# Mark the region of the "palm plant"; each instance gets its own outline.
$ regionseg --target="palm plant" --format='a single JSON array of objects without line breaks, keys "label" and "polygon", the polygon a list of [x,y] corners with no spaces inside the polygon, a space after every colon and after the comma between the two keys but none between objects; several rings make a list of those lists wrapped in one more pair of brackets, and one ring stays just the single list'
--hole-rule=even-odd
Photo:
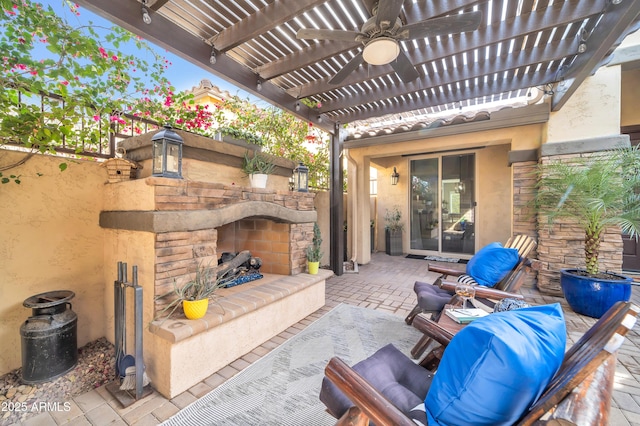
[{"label": "palm plant", "polygon": [[587,157],[583,157],[566,162],[556,161],[539,165],[538,174],[537,192],[534,202],[538,214],[546,216],[549,225],[562,217],[575,221],[585,232],[584,254],[587,273],[592,276],[599,273],[598,259],[603,232],[607,227],[618,226],[622,232],[636,239],[640,231],[640,149],[635,147],[610,150]]}]

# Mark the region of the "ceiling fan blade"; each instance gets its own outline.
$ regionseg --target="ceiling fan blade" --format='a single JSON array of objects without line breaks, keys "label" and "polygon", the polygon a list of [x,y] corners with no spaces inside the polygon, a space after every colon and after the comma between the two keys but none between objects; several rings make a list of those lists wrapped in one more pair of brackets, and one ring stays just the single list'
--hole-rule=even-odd
[{"label": "ceiling fan blade", "polygon": [[396,60],[391,62],[391,65],[400,78],[404,83],[409,83],[419,77],[419,73],[406,55],[404,51],[400,49],[400,52]]},{"label": "ceiling fan blade", "polygon": [[337,30],[327,29],[322,29],[302,28],[297,31],[296,36],[297,39],[313,39],[324,40],[345,41],[349,41],[353,42],[359,33],[352,31]]},{"label": "ceiling fan blade", "polygon": [[472,12],[430,19],[403,26],[398,38],[405,39],[404,35],[406,34],[406,39],[416,39],[428,37],[439,36],[475,30],[480,26],[482,19],[482,11]]},{"label": "ceiling fan blade", "polygon": [[335,84],[335,85],[339,84],[352,72],[356,69],[362,64],[363,60],[362,52],[360,52],[347,63],[329,82],[331,84]]},{"label": "ceiling fan blade", "polygon": [[377,26],[383,30],[390,27],[393,27],[400,13],[403,4],[403,0],[379,0],[376,16],[376,22]]}]

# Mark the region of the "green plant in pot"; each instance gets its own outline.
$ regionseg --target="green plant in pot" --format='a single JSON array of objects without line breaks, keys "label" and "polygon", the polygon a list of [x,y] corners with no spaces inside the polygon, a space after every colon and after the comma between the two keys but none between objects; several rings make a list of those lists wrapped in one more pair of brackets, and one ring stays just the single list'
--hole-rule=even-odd
[{"label": "green plant in pot", "polygon": [[245,174],[249,176],[251,187],[258,188],[266,188],[267,176],[275,171],[275,164],[264,154],[258,152],[254,152],[253,155],[249,155],[249,151],[246,151],[243,159],[242,170]]},{"label": "green plant in pot", "polygon": [[215,269],[207,265],[200,264],[197,268],[194,277],[181,286],[177,285],[177,279],[173,283],[173,290],[162,295],[156,296],[156,299],[161,299],[173,296],[171,302],[160,311],[157,319],[163,317],[168,318],[182,305],[185,315],[189,319],[198,319],[205,315],[208,307],[209,298],[214,295],[218,289],[224,287],[225,283],[218,279]]},{"label": "green plant in pot", "polygon": [[307,258],[308,268],[309,274],[317,274],[319,269],[319,264],[321,259],[323,255],[321,248],[322,241],[320,228],[317,223],[314,223],[313,232],[313,237],[312,242],[306,249],[305,253]]},{"label": "green plant in pot", "polygon": [[605,229],[616,226],[622,232],[636,239],[640,230],[640,151],[637,146],[605,151],[588,156],[564,161],[554,161],[539,165],[537,191],[534,202],[537,213],[551,225],[561,218],[582,228],[585,236],[584,251],[585,269],[562,269],[561,274],[561,286],[568,303],[578,313],[598,318],[618,300],[629,300],[631,293],[631,278],[616,273],[600,271],[598,259]]},{"label": "green plant in pot", "polygon": [[402,215],[398,206],[394,206],[391,210],[386,210],[384,218],[385,228],[385,250],[388,255],[403,255],[402,238],[402,233],[404,228],[404,224],[402,221]]}]

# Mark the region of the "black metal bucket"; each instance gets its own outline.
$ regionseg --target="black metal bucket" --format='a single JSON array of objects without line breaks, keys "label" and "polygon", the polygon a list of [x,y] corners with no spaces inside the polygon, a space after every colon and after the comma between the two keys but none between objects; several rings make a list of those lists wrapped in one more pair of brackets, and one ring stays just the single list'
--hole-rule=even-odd
[{"label": "black metal bucket", "polygon": [[25,300],[23,305],[28,308],[32,308],[32,316],[27,319],[20,329],[22,340],[22,380],[27,384],[45,382],[62,375],[74,368],[78,361],[77,340],[77,316],[69,302],[75,295],[72,291],[52,291],[32,296]]}]

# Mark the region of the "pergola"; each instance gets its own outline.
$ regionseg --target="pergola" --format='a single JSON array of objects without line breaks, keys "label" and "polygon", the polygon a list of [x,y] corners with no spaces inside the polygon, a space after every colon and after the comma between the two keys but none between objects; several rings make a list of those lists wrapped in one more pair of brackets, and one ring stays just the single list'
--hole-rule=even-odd
[{"label": "pergola", "polygon": [[[331,154],[331,265],[337,274],[342,274],[342,174],[339,157],[345,135],[340,130],[345,124],[379,120],[385,116],[427,115],[432,112],[527,96],[531,90],[541,90],[551,97],[551,110],[558,111],[585,79],[611,58],[611,54],[628,33],[637,30],[640,0],[379,0],[331,0],[128,0],[78,0],[81,4],[117,24],[290,113],[327,131],[332,135]],[[396,49],[388,63],[375,66],[367,53],[380,54],[387,48]],[[385,37],[386,47],[368,45]],[[320,31],[327,29],[341,30],[337,32]]]}]

